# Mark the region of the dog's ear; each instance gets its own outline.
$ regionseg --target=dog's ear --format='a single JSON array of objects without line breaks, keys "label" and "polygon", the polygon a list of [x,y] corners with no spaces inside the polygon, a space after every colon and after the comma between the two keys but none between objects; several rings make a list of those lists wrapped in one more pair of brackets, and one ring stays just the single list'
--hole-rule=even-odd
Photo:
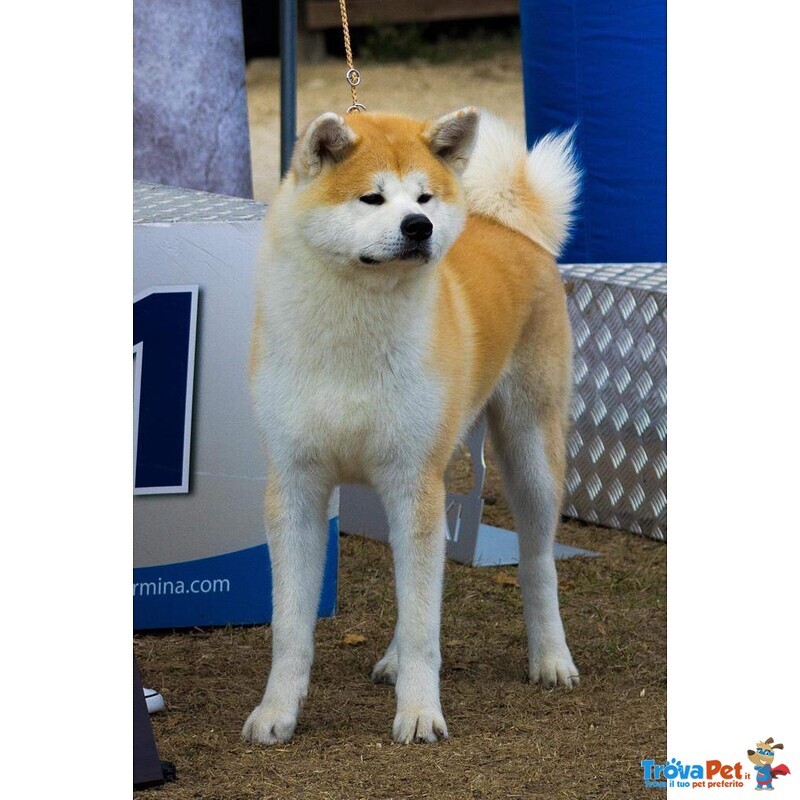
[{"label": "dog's ear", "polygon": [[784,749],[784,745],[781,743],[777,743],[773,745],[772,745],[771,749]]},{"label": "dog's ear", "polygon": [[466,167],[474,146],[478,129],[480,114],[476,107],[467,107],[430,122],[424,128],[422,136],[433,154],[449,165],[457,174],[461,174]]},{"label": "dog's ear", "polygon": [[292,167],[299,177],[313,177],[319,174],[326,163],[336,163],[347,157],[356,143],[356,135],[346,124],[342,117],[332,112],[327,112],[314,119],[308,126],[298,140],[293,154]]}]

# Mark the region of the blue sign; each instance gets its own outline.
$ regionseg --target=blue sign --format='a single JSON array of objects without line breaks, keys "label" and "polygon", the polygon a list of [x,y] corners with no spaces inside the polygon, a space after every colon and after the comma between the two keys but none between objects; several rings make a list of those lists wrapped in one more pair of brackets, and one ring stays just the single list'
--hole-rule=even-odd
[{"label": "blue sign", "polygon": [[[272,578],[267,544],[263,544],[236,552],[186,562],[133,569],[134,630],[225,625],[235,620],[237,624],[258,624],[272,619]],[[336,612],[338,561],[338,517],[329,520],[329,535],[323,584],[317,616],[328,617]]]},{"label": "blue sign", "polygon": [[185,493],[189,491],[189,467],[198,295],[198,286],[152,288],[134,298],[133,348],[134,352],[134,412],[135,494]]}]

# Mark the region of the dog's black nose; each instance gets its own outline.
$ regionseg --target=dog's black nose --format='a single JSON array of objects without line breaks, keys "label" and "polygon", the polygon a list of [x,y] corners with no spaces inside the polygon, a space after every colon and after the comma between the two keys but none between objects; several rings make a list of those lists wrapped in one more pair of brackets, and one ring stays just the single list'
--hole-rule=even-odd
[{"label": "dog's black nose", "polygon": [[406,236],[415,241],[419,242],[423,241],[431,236],[433,228],[432,224],[428,217],[423,214],[410,214],[403,219],[400,226],[401,232]]}]

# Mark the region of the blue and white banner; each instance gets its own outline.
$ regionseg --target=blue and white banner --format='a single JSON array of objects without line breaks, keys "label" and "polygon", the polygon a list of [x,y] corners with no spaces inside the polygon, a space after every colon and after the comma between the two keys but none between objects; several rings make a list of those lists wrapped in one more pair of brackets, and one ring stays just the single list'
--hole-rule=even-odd
[{"label": "blue and white banner", "polygon": [[[139,630],[270,622],[272,585],[263,510],[267,479],[266,459],[252,413],[247,378],[253,303],[253,267],[261,234],[262,206],[254,202],[150,185],[134,186],[134,499],[134,627]],[[338,490],[331,499],[328,557],[319,611],[323,617],[335,613],[338,560]]]},{"label": "blue and white banner", "polygon": [[[256,624],[272,620],[272,578],[267,544],[262,544],[239,551],[191,561],[133,569],[134,630],[226,625],[233,621],[239,624]],[[318,612],[319,617],[332,617],[336,610],[336,593],[338,566],[338,518],[330,519],[326,563]]]}]

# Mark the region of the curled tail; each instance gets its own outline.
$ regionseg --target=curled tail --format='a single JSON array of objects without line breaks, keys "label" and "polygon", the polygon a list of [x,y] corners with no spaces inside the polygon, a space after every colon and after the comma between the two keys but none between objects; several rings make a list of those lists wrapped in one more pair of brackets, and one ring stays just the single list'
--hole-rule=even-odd
[{"label": "curled tail", "polygon": [[581,175],[573,148],[573,129],[561,134],[551,133],[540,139],[528,153],[524,140],[503,121],[483,111],[475,147],[463,177],[468,209],[472,212],[488,216],[525,235],[557,257],[568,239],[574,213]]}]

